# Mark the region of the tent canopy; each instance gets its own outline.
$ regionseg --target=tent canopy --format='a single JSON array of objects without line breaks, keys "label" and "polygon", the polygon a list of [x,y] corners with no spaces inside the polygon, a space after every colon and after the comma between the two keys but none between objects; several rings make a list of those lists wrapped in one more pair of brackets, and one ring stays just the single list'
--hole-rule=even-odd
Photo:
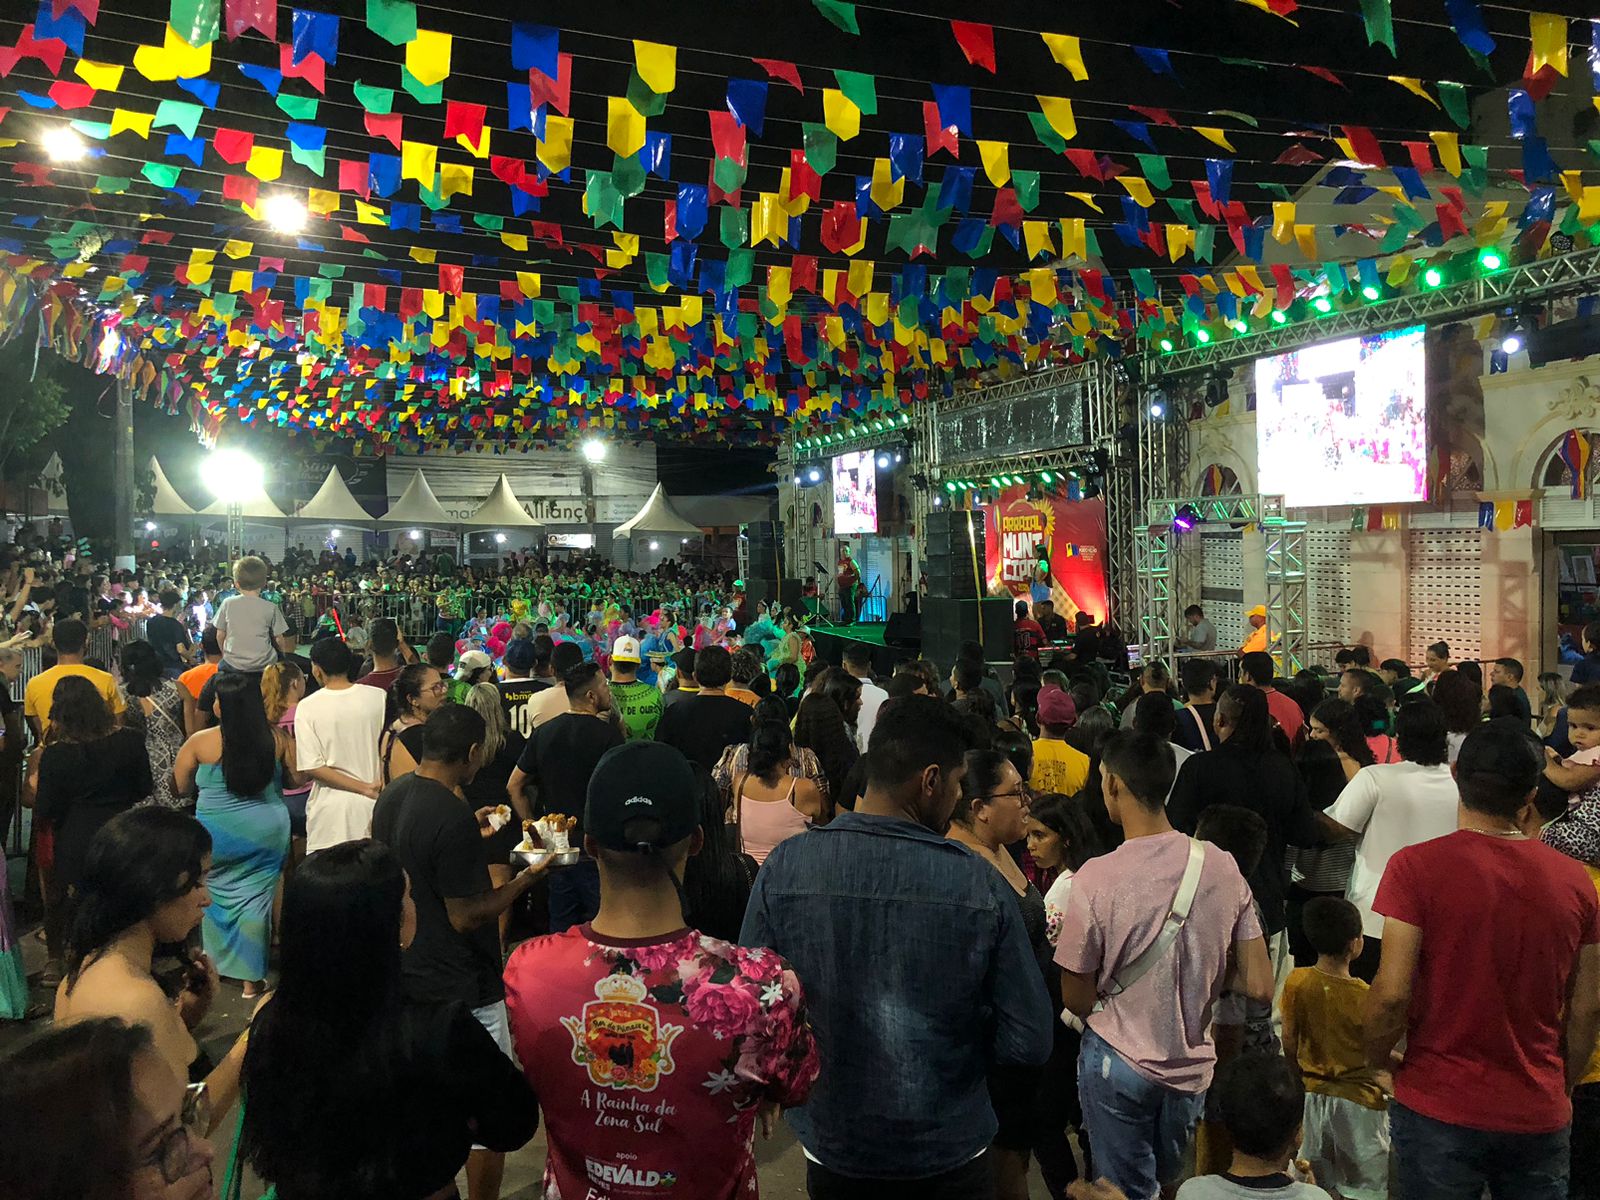
[{"label": "tent canopy", "polygon": [[412,478],[399,499],[376,524],[387,527],[407,526],[440,529],[456,527],[459,523],[444,510],[420,470],[414,470]]},{"label": "tent canopy", "polygon": [[[254,492],[241,500],[238,505],[241,517],[248,520],[265,521],[280,524],[287,520],[286,514],[270,499],[262,485],[258,484]],[[211,517],[227,517],[229,513],[229,505],[219,499],[200,511],[200,515]]]},{"label": "tent canopy", "polygon": [[375,519],[352,495],[336,467],[330,467],[328,475],[314,497],[298,510],[294,519],[305,522],[339,524],[372,524]]},{"label": "tent canopy", "polygon": [[195,514],[195,510],[177,493],[170,483],[157,459],[152,456],[149,463],[154,479],[154,496],[151,508],[152,515],[161,516],[190,516]]},{"label": "tent canopy", "polygon": [[502,473],[495,488],[490,495],[468,519],[462,523],[465,527],[474,529],[495,528],[540,528],[542,524],[528,514],[516,497],[506,475]]},{"label": "tent canopy", "polygon": [[673,508],[662,486],[659,482],[644,506],[628,521],[613,530],[613,537],[634,537],[654,534],[679,537],[702,536],[703,531],[680,516]]}]

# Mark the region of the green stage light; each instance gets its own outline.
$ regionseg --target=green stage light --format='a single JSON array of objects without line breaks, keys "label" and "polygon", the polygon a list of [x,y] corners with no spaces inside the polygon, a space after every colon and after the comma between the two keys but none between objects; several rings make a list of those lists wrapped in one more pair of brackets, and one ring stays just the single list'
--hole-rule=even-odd
[{"label": "green stage light", "polygon": [[1500,252],[1493,248],[1486,248],[1479,253],[1478,258],[1479,265],[1486,271],[1497,271],[1504,265],[1504,259]]},{"label": "green stage light", "polygon": [[957,486],[954,481],[946,481],[944,485],[946,491],[950,493],[955,493]]},{"label": "green stage light", "polygon": [[991,477],[990,481],[990,486],[997,489],[1004,485],[1001,477]]},{"label": "green stage light", "polygon": [[1165,353],[1172,353],[1175,347],[1172,339],[1163,336],[1158,343],[1161,350]]},{"label": "green stage light", "polygon": [[1195,339],[1202,345],[1210,343],[1211,339],[1211,334],[1206,328],[1198,328],[1195,332]]},{"label": "green stage light", "polygon": [[1326,296],[1318,296],[1312,302],[1312,308],[1318,313],[1324,315],[1331,313],[1333,306],[1332,300]]},{"label": "green stage light", "polygon": [[1362,289],[1362,296],[1369,301],[1374,302],[1381,298],[1382,293],[1380,288],[1375,285],[1367,284]]},{"label": "green stage light", "polygon": [[1050,471],[1042,471],[1040,474],[1040,478],[1041,482],[1047,485],[1051,485],[1054,481],[1054,477]]},{"label": "green stage light", "polygon": [[1288,314],[1282,310],[1278,309],[1273,309],[1269,317],[1275,325],[1282,325],[1287,323],[1289,319]]},{"label": "green stage light", "polygon": [[1243,319],[1239,319],[1231,323],[1235,333],[1244,334],[1249,332],[1249,325],[1247,321]]},{"label": "green stage light", "polygon": [[1443,271],[1436,267],[1429,267],[1422,273],[1422,285],[1428,289],[1435,289],[1443,285],[1444,279]]}]

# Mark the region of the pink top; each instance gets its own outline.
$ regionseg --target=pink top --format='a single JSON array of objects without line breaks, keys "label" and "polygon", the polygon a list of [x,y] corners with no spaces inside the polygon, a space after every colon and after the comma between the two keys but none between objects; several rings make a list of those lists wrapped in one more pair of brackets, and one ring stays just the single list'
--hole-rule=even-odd
[{"label": "pink top", "polygon": [[762,800],[744,796],[742,780],[735,798],[736,813],[741,835],[742,849],[761,865],[776,846],[788,838],[807,831],[811,823],[792,805],[797,780],[791,776],[788,793],[782,799]]},{"label": "pink top", "polygon": [[[1180,935],[1165,956],[1130,987],[1088,1018],[1087,1026],[1111,1046],[1140,1076],[1170,1089],[1193,1094],[1210,1086],[1216,1057],[1210,1031],[1212,1011],[1221,989],[1231,947],[1264,936],[1248,886],[1230,855],[1208,845],[1196,897]],[[1177,893],[1189,858],[1189,838],[1178,832],[1131,838],[1111,853],[1089,860],[1075,875],[1063,914],[1054,958],[1057,965],[1076,974],[1093,977],[1103,998],[1114,977],[1155,941]]]},{"label": "pink top", "polygon": [[[294,721],[297,705],[291,705],[277,723],[278,728],[283,729],[292,737],[294,733]],[[308,781],[298,788],[284,788],[281,793],[286,796],[309,793],[313,783]]]}]

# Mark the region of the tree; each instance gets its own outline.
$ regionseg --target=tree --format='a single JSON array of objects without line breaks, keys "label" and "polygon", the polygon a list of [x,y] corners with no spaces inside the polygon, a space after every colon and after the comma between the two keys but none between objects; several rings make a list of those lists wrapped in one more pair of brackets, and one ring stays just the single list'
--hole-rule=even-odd
[{"label": "tree", "polygon": [[35,372],[35,353],[28,339],[17,337],[0,350],[0,478],[68,418],[69,407],[65,400],[65,390],[57,372],[57,358],[52,351],[40,351]]}]

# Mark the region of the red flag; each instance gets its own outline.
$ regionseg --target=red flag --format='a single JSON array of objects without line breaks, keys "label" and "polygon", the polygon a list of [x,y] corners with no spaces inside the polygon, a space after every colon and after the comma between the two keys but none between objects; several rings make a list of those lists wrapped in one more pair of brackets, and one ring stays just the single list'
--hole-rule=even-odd
[{"label": "red flag", "polygon": [[463,284],[464,268],[459,265],[439,264],[438,269],[439,290],[447,294],[459,296],[462,292]]},{"label": "red flag", "polygon": [[370,168],[367,159],[359,160],[339,160],[338,189],[351,191],[366,199],[370,197]]},{"label": "red flag", "polygon": [[446,137],[466,136],[475,146],[481,137],[487,113],[486,105],[466,103],[452,100],[447,102],[447,108],[444,133]]},{"label": "red flag", "polygon": [[804,91],[795,63],[775,59],[753,58],[752,61],[763,68],[771,79],[787,83],[798,91]]},{"label": "red flag", "polygon": [[923,102],[925,129],[926,153],[929,158],[940,149],[946,150],[953,156],[959,156],[959,137],[957,128],[942,125],[937,103],[931,99]]},{"label": "red flag", "polygon": [[1347,125],[1342,127],[1345,138],[1350,144],[1360,162],[1374,167],[1384,167],[1388,165],[1378,140],[1369,128],[1362,126]]},{"label": "red flag", "polygon": [[951,25],[955,37],[969,63],[995,73],[996,67],[993,26],[982,23],[952,20]]}]

